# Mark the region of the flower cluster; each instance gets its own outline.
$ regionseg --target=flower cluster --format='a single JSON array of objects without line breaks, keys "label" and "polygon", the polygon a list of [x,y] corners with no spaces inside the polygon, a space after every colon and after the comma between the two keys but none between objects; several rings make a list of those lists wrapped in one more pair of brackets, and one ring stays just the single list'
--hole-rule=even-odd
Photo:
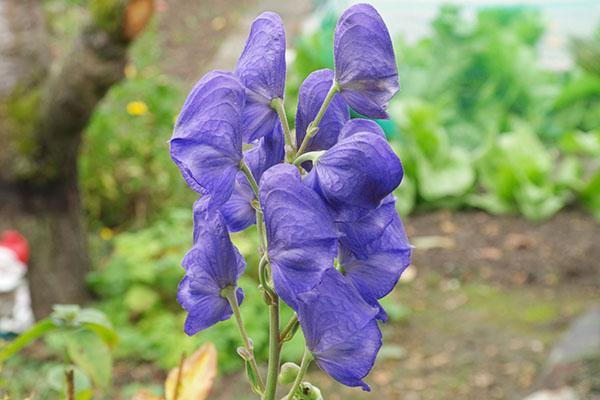
[{"label": "flower cluster", "polygon": [[[191,91],[179,115],[170,144],[171,155],[189,186],[201,195],[194,207],[194,245],[182,261],[186,273],[179,287],[178,300],[188,313],[184,331],[191,335],[231,316],[244,297],[236,282],[245,269],[245,261],[230,241],[229,234],[257,223],[261,260],[258,272],[267,303],[276,308],[280,298],[295,311],[311,356],[322,369],[342,384],[370,389],[363,379],[371,369],[381,344],[380,322],[387,319],[379,300],[391,291],[410,262],[411,250],[391,192],[402,182],[403,167],[376,122],[366,119],[350,119],[349,108],[369,118],[387,118],[386,105],[399,88],[396,63],[389,33],[378,12],[370,5],[358,4],[345,11],[338,21],[334,39],[335,71],[325,69],[313,72],[300,86],[295,132],[289,129],[283,106],[285,79],[285,33],[280,16],[269,12],[263,13],[253,22],[248,40],[233,72],[213,71],[204,76]],[[260,382],[258,390],[268,392]]]}]

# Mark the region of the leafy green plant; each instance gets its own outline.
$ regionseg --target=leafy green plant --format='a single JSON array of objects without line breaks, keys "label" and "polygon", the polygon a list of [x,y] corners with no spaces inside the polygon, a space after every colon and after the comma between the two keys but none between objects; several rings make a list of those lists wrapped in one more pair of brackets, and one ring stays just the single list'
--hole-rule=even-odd
[{"label": "leafy green plant", "polygon": [[44,338],[51,343],[50,347],[56,350],[57,355],[65,354],[65,365],[56,364],[47,370],[48,379],[51,387],[66,397],[67,385],[74,391],[77,399],[91,399],[94,394],[94,389],[104,392],[110,389],[112,374],[112,362],[111,349],[117,344],[117,336],[112,326],[104,314],[98,310],[87,308],[81,308],[76,305],[55,305],[54,310],[50,316],[37,322],[35,325],[12,341],[0,348],[0,366],[6,362],[24,348],[37,339]]},{"label": "leafy green plant", "polygon": [[84,136],[80,161],[80,180],[87,214],[93,228],[139,225],[160,213],[168,203],[172,206],[189,204],[193,199],[192,192],[177,185],[179,173],[169,160],[168,142],[176,116],[176,111],[183,101],[183,93],[178,81],[161,73],[156,66],[160,58],[160,47],[155,44],[161,39],[154,25],[136,43],[132,51],[132,61],[125,69],[126,79],[111,89],[94,114]]},{"label": "leafy green plant", "polygon": [[[521,126],[514,131],[497,137],[497,139],[480,160],[477,167],[481,185],[486,193],[472,195],[469,199],[470,204],[484,209],[492,213],[504,213],[519,212],[528,218],[538,220],[546,218],[554,214],[566,204],[571,195],[568,190],[568,184],[574,182],[578,179],[579,169],[570,167],[568,159],[559,164],[556,153],[549,152],[534,133],[526,126]],[[557,174],[562,164],[562,174]]]},{"label": "leafy green plant", "polygon": [[463,148],[452,144],[445,129],[440,123],[440,111],[435,106],[419,100],[396,101],[392,106],[391,114],[398,125],[400,134],[403,140],[398,149],[406,169],[410,171],[410,175],[416,177],[416,192],[418,196],[428,202],[439,202],[445,199],[462,196],[471,189],[474,183],[475,176],[470,154]]}]

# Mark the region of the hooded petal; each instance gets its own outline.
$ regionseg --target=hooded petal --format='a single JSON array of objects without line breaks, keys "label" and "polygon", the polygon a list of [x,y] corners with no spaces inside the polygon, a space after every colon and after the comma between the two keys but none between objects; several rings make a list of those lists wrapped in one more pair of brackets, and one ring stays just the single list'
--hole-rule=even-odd
[{"label": "hooded petal", "polygon": [[368,119],[356,118],[348,121],[344,124],[340,132],[339,137],[340,141],[345,139],[357,133],[363,132],[367,132],[378,135],[385,139],[386,137],[384,132],[380,126],[374,121]]},{"label": "hooded petal", "polygon": [[[179,285],[177,295],[178,301],[181,305],[188,313],[185,323],[184,330],[190,336],[219,322],[229,319],[233,312],[227,300],[214,291],[210,281],[200,278],[195,278],[185,275]],[[236,294],[239,304],[243,301],[243,292],[241,288],[237,288]]]},{"label": "hooded petal", "polygon": [[289,164],[281,164],[273,167],[264,173],[260,185],[260,193],[262,209],[264,214],[268,245],[268,252],[275,289],[284,301],[294,309],[297,305],[296,299],[297,295],[313,288],[320,281],[323,271],[332,267],[337,251],[337,239],[332,220],[321,198],[312,190],[303,184],[297,169]]},{"label": "hooded petal", "polygon": [[[395,203],[394,198],[390,202],[386,199],[379,208],[370,212],[367,216],[355,224],[342,224],[341,229],[343,235],[340,239],[340,249],[339,262],[345,274],[351,281],[366,302],[378,306],[378,300],[387,295],[397,283],[402,273],[411,262],[412,247],[409,243],[402,223],[395,209]],[[385,313],[381,313],[379,317],[385,318]]]},{"label": "hooded petal", "polygon": [[187,275],[196,279],[202,279],[206,282],[212,282],[212,285],[220,291],[229,286],[236,286],[237,280],[245,268],[245,260],[231,241],[222,216],[219,212],[212,212],[207,209],[204,200],[200,199],[194,204],[194,245],[184,258],[182,263]]},{"label": "hooded petal", "polygon": [[222,206],[220,210],[228,229],[232,232],[236,232],[241,231],[254,224],[256,220],[255,210],[252,205],[255,196],[251,187],[243,173],[238,172],[233,193],[227,202]]},{"label": "hooded petal", "polygon": [[[322,69],[311,73],[302,84],[299,90],[298,101],[298,105],[296,117],[296,126],[297,146],[299,147],[305,136],[308,125],[314,120],[333,82],[334,74],[332,70],[326,69]],[[319,125],[319,130],[309,143],[307,151],[327,150],[333,146],[338,140],[338,136],[343,125],[349,118],[349,110],[347,105],[343,99],[339,94],[335,94],[324,115]]]},{"label": "hooded petal", "polygon": [[341,94],[349,105],[359,113],[374,118],[389,118],[385,110],[389,101],[399,89],[397,68],[391,39],[386,26],[378,12],[369,4],[358,4],[351,7],[344,12],[338,21],[334,37],[334,55],[336,80],[340,87]]},{"label": "hooded petal", "polygon": [[[232,312],[227,300],[220,293],[226,287],[237,286],[237,281],[245,268],[245,261],[239,252],[232,244],[220,213],[207,210],[207,200],[201,199],[194,204],[194,245],[184,258],[182,264],[186,272],[179,286],[177,297],[179,302],[188,313],[185,325],[185,331],[188,335],[192,335],[230,317]],[[243,298],[243,291],[238,287],[236,294],[240,304]]]},{"label": "hooded petal", "polygon": [[391,194],[384,198],[380,206],[375,209],[370,211],[364,217],[351,221],[340,221],[336,222],[336,228],[338,231],[340,245],[344,248],[356,255],[356,257],[363,259],[367,257],[369,253],[368,251],[374,244],[382,236],[389,225],[399,217],[395,208],[395,197]]},{"label": "hooded petal", "polygon": [[285,55],[286,42],[283,24],[279,15],[271,12],[265,12],[254,20],[244,49],[237,63],[236,74],[246,89],[247,93],[247,99],[243,117],[243,124],[245,128],[244,137],[247,142],[251,142],[272,132],[279,123],[276,112],[270,106],[270,101],[274,98],[283,98],[286,72]]},{"label": "hooded petal", "polygon": [[176,123],[170,143],[171,157],[181,171],[184,178],[190,187],[200,193],[210,196],[210,206],[219,206],[227,200],[232,192],[236,173],[242,156],[241,115],[245,99],[244,90],[240,83],[233,75],[217,71],[213,71],[204,76],[192,90],[185,102]]},{"label": "hooded petal", "polygon": [[373,319],[361,329],[357,331],[345,341],[338,344],[328,350],[315,355],[316,362],[318,366],[336,380],[341,383],[348,386],[355,387],[359,386],[366,391],[370,391],[370,387],[362,380],[372,370],[378,352],[382,344],[382,334],[375,319]]},{"label": "hooded petal", "polygon": [[377,207],[383,199],[389,194],[400,184],[403,174],[402,166],[399,159],[393,151],[387,141],[378,135],[366,132],[359,132],[341,141],[322,155],[305,181],[323,197],[334,212],[337,221],[355,220],[365,215],[368,211]]},{"label": "hooded petal", "polygon": [[367,304],[352,285],[337,270],[330,268],[323,275],[321,282],[314,289],[299,296],[298,311],[298,317],[305,336],[307,345],[311,351],[318,365],[335,379],[349,386],[361,386],[368,391],[368,385],[361,381],[368,373],[372,367],[377,353],[381,345],[381,334],[374,319],[379,310]]},{"label": "hooded petal", "polygon": [[[223,206],[220,210],[230,231],[234,232],[243,230],[256,222],[255,211],[251,203],[256,198],[246,177],[242,172],[238,172],[236,178],[236,182],[233,193],[230,198]],[[284,156],[284,140],[282,131],[279,124],[274,132],[261,138],[255,146],[245,152],[244,158],[256,181],[259,182],[264,171],[276,164],[283,162]]]}]

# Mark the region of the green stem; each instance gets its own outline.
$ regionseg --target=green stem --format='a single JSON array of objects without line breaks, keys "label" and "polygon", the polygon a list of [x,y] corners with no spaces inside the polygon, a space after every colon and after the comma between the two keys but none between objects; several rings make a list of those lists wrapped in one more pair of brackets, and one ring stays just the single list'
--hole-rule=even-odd
[{"label": "green stem", "polygon": [[229,287],[223,291],[233,311],[235,319],[237,323],[245,348],[250,356],[250,360],[248,360],[255,376],[257,377],[258,381],[259,388],[262,392],[264,389],[264,384],[258,370],[258,367],[254,356],[253,349],[251,344],[250,339],[245,328],[239,307],[236,294],[236,288],[232,287]]},{"label": "green stem", "polygon": [[296,324],[298,324],[298,317],[296,313],[294,313],[294,314],[290,319],[284,328],[281,332],[280,337],[280,341],[282,341],[283,342],[293,329],[295,329]]},{"label": "green stem", "polygon": [[269,351],[267,377],[265,390],[263,400],[274,400],[276,395],[277,377],[279,372],[280,352],[281,349],[279,339],[279,300],[277,297],[273,304],[269,306],[270,325],[269,328]]},{"label": "green stem", "polygon": [[257,199],[259,198],[259,187],[251,171],[243,159],[240,162],[240,170],[243,172],[247,179]]},{"label": "green stem", "polygon": [[300,367],[300,369],[292,386],[286,397],[283,398],[286,400],[293,400],[294,395],[299,388],[310,364],[312,360],[312,355],[308,349],[309,348],[305,348]]},{"label": "green stem", "polygon": [[286,155],[290,163],[293,158],[296,150],[296,142],[295,135],[291,131],[288,122],[284,105],[283,99],[279,98],[272,99],[270,104],[272,108],[276,110],[277,113],[283,128],[285,141],[291,150],[291,154],[286,150]]},{"label": "green stem", "polygon": [[331,87],[328,92],[314,120],[310,123],[308,127],[304,138],[302,142],[300,147],[296,153],[295,157],[297,158],[305,152],[312,137],[318,132],[318,127],[328,107],[334,96],[339,90],[339,86],[335,80],[334,80]]},{"label": "green stem", "polygon": [[325,153],[324,149],[321,151],[314,151],[306,153],[304,153],[297,157],[293,162],[294,165],[298,166],[302,164],[303,162],[308,161],[312,161],[313,167],[316,163],[316,159],[317,161],[319,157]]},{"label": "green stem", "polygon": [[268,271],[267,267],[269,263],[267,254],[264,253],[259,263],[258,272],[259,283],[266,293],[267,295],[266,301],[270,306],[277,297],[277,296],[270,284],[269,280]]},{"label": "green stem", "polygon": [[[266,280],[266,269],[268,265],[267,240],[263,214],[259,205],[256,210],[257,229],[259,238],[259,252],[261,259],[266,256],[265,261],[263,265],[262,278],[266,282],[262,282],[263,286],[269,293],[272,298],[271,304],[269,306],[269,350],[266,385],[264,391],[263,400],[274,400],[276,392],[277,380],[277,376],[279,371],[280,353],[281,348],[279,338],[279,299]],[[260,206],[260,200],[258,186],[247,165],[242,161],[239,166],[246,176],[253,189]]]}]

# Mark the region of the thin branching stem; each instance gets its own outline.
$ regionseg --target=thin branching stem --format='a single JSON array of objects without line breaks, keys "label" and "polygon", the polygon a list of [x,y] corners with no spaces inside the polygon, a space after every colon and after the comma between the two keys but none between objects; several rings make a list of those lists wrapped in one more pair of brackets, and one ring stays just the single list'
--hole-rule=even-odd
[{"label": "thin branching stem", "polygon": [[286,400],[292,400],[295,394],[299,388],[310,364],[312,360],[312,355],[307,347],[305,348],[300,367],[300,369],[292,386],[286,397],[283,398]]},{"label": "thin branching stem", "polygon": [[326,111],[334,96],[340,89],[338,84],[334,80],[331,87],[328,92],[314,120],[310,123],[308,127],[304,138],[298,150],[295,155],[295,158],[297,158],[303,154],[306,150],[312,137],[317,133],[319,125]]},{"label": "thin branching stem", "polygon": [[254,375],[257,377],[260,392],[264,391],[264,384],[259,372],[257,364],[255,359],[251,342],[246,330],[241,314],[236,294],[236,290],[234,287],[225,288],[225,295],[230,304],[242,338],[244,346],[249,356],[249,363]]}]

